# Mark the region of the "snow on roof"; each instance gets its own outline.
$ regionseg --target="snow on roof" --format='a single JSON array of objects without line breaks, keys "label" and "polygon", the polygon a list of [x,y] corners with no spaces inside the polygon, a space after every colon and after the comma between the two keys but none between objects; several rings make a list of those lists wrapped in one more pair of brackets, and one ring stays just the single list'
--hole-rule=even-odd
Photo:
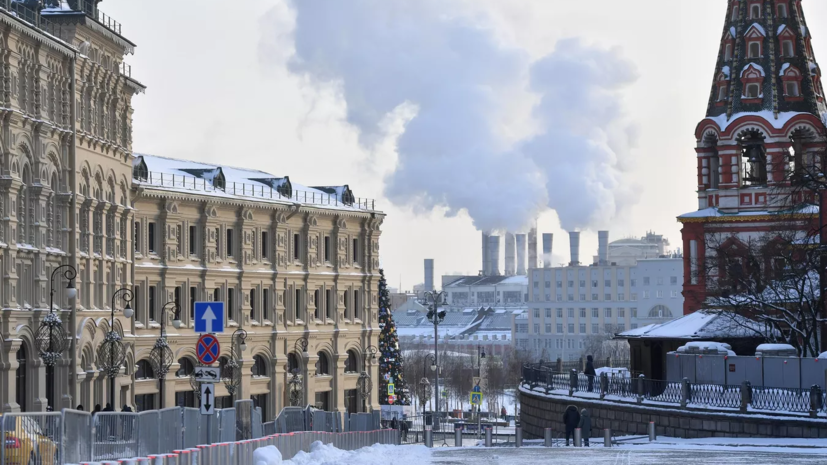
[{"label": "snow on roof", "polygon": [[731,118],[727,118],[726,113],[717,116],[705,118],[713,121],[717,124],[721,131],[725,131],[729,125],[734,124],[739,118],[750,116],[756,116],[761,118],[771,125],[776,129],[782,129],[793,117],[810,113],[796,112],[779,112],[777,119],[772,111],[764,110],[757,112],[741,112],[733,114]]},{"label": "snow on roof", "polygon": [[765,344],[761,344],[756,348],[756,352],[775,351],[790,351],[797,352],[795,348],[791,344],[768,343]]},{"label": "snow on roof", "polygon": [[718,311],[706,310],[700,310],[662,324],[628,331],[618,334],[617,337],[630,339],[639,338],[678,339],[704,339],[727,338],[751,338],[760,337],[758,331],[762,330],[758,323],[736,314],[724,314]]},{"label": "snow on roof", "polygon": [[782,24],[778,27],[776,35],[781,35],[782,33],[787,27],[785,24]]},{"label": "snow on roof", "polygon": [[781,68],[779,74],[779,76],[783,76],[786,71],[791,67],[791,64],[789,63],[784,63]]},{"label": "snow on roof", "polygon": [[734,26],[729,28],[731,29],[729,31],[732,38],[736,37],[737,33],[736,34],[736,29]]},{"label": "snow on roof", "polygon": [[702,351],[715,351],[719,353],[724,353],[731,356],[736,356],[735,352],[731,350],[731,346],[725,343],[709,341],[693,341],[685,344],[677,349],[677,352],[681,353],[690,352],[689,348],[696,348]]},{"label": "snow on roof", "polygon": [[756,63],[748,63],[748,64],[744,66],[740,75],[742,78],[746,72],[751,68],[755,68],[759,72],[761,76],[766,76],[765,72],[762,66],[761,66]]},{"label": "snow on roof", "polygon": [[806,26],[802,25],[800,27],[802,38],[806,38],[808,34],[808,30]]},{"label": "snow on roof", "polygon": [[[278,177],[260,170],[213,164],[146,154],[136,153],[133,166],[139,166],[141,162],[145,163],[148,172],[145,179],[133,176],[133,182],[149,189],[191,193],[195,191],[214,197],[235,198],[255,198],[259,201],[278,203],[301,203],[321,206],[325,208],[375,211],[373,199],[357,199],[354,203],[346,202],[344,196],[350,191],[343,186],[339,188],[314,188],[291,182],[291,192],[284,192],[273,186],[286,177]],[[220,173],[224,182],[215,182]]]},{"label": "snow on roof", "polygon": [[731,73],[731,68],[728,66],[724,66],[722,69],[722,73],[725,75],[726,79],[730,79]]},{"label": "snow on roof", "polygon": [[754,28],[760,32],[763,36],[767,36],[766,31],[763,26],[757,23],[753,23],[745,32],[745,36]]}]

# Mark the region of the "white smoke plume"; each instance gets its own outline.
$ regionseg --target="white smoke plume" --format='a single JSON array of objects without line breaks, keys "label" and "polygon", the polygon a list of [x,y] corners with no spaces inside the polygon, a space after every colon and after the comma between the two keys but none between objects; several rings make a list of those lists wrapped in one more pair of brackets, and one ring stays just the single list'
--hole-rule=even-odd
[{"label": "white smoke plume", "polygon": [[[294,54],[289,65],[291,71],[318,84],[337,84],[347,105],[347,121],[359,129],[361,143],[369,148],[383,137],[383,121],[400,108],[412,108],[410,119],[397,139],[398,165],[385,180],[385,195],[394,203],[428,210],[446,206],[450,214],[465,210],[481,230],[522,230],[548,208],[556,210],[564,229],[585,228],[610,220],[631,197],[622,177],[635,139],[622,109],[621,90],[635,80],[634,67],[614,50],[609,51],[588,46],[575,39],[559,42],[554,52],[532,63],[526,52],[502,45],[478,17],[463,14],[455,0],[295,0]],[[538,101],[531,116],[539,129],[534,134],[516,142],[503,136],[500,124],[514,108],[509,99],[521,93],[535,93]]]}]

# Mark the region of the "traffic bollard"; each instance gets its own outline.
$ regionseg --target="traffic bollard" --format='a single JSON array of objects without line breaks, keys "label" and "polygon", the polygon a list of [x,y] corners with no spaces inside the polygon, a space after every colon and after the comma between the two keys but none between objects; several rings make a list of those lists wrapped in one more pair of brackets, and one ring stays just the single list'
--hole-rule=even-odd
[{"label": "traffic bollard", "polygon": [[433,447],[433,433],[431,427],[431,425],[426,425],[425,428],[424,437],[425,441],[425,446],[431,448]]},{"label": "traffic bollard", "polygon": [[455,442],[455,447],[462,447],[462,427],[459,427],[455,428],[455,438],[454,436]]},{"label": "traffic bollard", "polygon": [[650,441],[656,441],[657,438],[656,433],[656,426],[654,421],[650,421],[648,427],[649,442]]},{"label": "traffic bollard", "polygon": [[492,430],[489,426],[485,432],[485,447],[492,447],[493,443]]},{"label": "traffic bollard", "polygon": [[552,428],[545,428],[544,431],[544,446],[547,447],[552,447],[553,445],[553,432]]},{"label": "traffic bollard", "polygon": [[515,439],[516,447],[522,447],[523,443],[522,432],[522,428],[520,427],[516,427],[515,430]]},{"label": "traffic bollard", "polygon": [[611,447],[611,430],[610,428],[606,428],[605,430],[604,428],[604,447]]},{"label": "traffic bollard", "polygon": [[580,428],[576,428],[574,431],[574,447],[582,447],[582,432]]}]

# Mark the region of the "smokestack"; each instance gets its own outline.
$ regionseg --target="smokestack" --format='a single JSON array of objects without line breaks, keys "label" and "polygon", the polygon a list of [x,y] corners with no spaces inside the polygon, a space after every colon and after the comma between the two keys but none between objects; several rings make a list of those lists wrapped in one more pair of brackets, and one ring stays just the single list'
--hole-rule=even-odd
[{"label": "smokestack", "polygon": [[579,257],[580,232],[569,232],[570,240],[570,249],[571,259],[570,266],[575,266],[580,264]]},{"label": "smokestack", "polygon": [[490,276],[498,276],[501,274],[499,265],[500,249],[500,237],[495,235],[489,236],[490,245],[489,249],[490,269]]},{"label": "smokestack", "polygon": [[609,264],[608,255],[609,231],[598,231],[598,264],[604,266]]},{"label": "smokestack", "polygon": [[528,236],[528,268],[530,269],[538,267],[537,252],[537,234],[536,225],[529,230]]},{"label": "smokestack", "polygon": [[527,274],[526,263],[526,234],[516,234],[516,245],[517,267],[517,274],[523,276]]},{"label": "smokestack", "polygon": [[516,272],[515,258],[516,248],[515,235],[510,232],[506,232],[505,241],[504,245],[505,249],[504,255],[505,257],[505,276],[513,276]]},{"label": "smokestack", "polygon": [[424,281],[425,291],[434,291],[434,259],[424,259]]},{"label": "smokestack", "polygon": [[490,259],[488,251],[490,246],[489,235],[482,231],[482,272],[483,276],[490,276]]},{"label": "smokestack", "polygon": [[542,234],[543,248],[543,268],[552,268],[552,254],[553,234],[547,233]]}]

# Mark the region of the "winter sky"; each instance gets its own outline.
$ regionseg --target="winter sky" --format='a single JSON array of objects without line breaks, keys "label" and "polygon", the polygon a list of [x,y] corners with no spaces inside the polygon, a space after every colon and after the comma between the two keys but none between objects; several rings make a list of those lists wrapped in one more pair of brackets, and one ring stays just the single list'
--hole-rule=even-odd
[{"label": "winter sky", "polygon": [[[408,289],[422,281],[422,258],[435,258],[436,275],[455,272],[477,273],[481,258],[479,229],[516,228],[538,214],[540,232],[554,232],[554,263],[568,261],[568,238],[561,227],[582,229],[581,254],[588,262],[596,250],[596,229],[610,229],[612,239],[643,235],[648,229],[666,235],[675,247],[681,247],[677,215],[696,209],[694,131],[705,112],[725,14],[726,0],[588,0],[577,2],[557,0],[267,0],[190,2],[106,0],[100,8],[123,24],[123,34],[137,44],[136,54],[127,58],[135,77],[149,87],[146,94],[135,98],[134,151],[260,169],[309,185],[350,185],[356,196],[374,198],[386,215],[379,254],[391,285]],[[803,2],[817,59],[827,54],[827,2]]]}]

